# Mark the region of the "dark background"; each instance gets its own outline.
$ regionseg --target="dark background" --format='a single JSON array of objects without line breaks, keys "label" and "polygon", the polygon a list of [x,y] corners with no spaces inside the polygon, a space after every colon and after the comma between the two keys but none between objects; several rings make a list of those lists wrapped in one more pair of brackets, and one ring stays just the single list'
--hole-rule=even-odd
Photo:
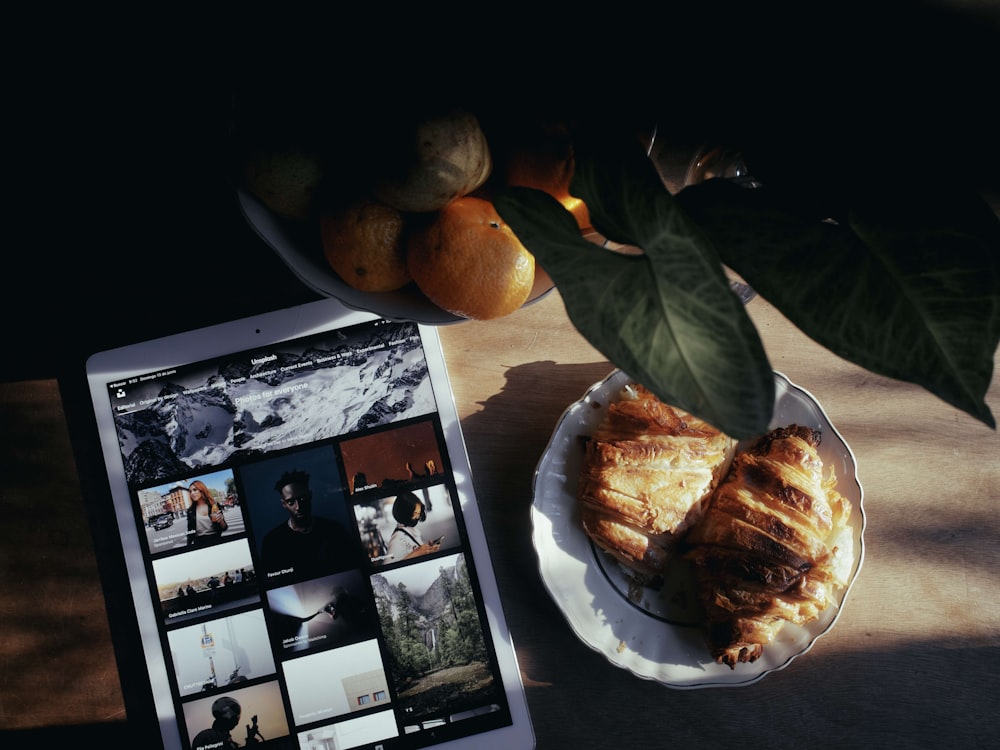
[{"label": "dark background", "polygon": [[754,6],[664,3],[658,10],[490,12],[481,20],[395,11],[389,18],[339,10],[328,17],[207,13],[197,16],[12,18],[8,74],[6,170],[8,219],[0,297],[5,379],[53,375],[101,349],[281,307],[314,297],[248,226],[235,203],[229,168],[235,94],[250,102],[260,91],[280,103],[267,110],[286,126],[295,123],[298,107],[320,108],[326,133],[352,133],[377,115],[398,116],[427,100],[455,95],[500,117],[516,118],[545,109],[591,119],[605,128],[667,123],[665,137],[682,149],[713,141],[742,143],[777,175],[868,185],[904,177],[928,183],[1000,192],[1000,120],[994,110],[1000,58],[1000,5],[983,1],[858,3],[851,0],[834,4],[778,5],[764,15]]}]

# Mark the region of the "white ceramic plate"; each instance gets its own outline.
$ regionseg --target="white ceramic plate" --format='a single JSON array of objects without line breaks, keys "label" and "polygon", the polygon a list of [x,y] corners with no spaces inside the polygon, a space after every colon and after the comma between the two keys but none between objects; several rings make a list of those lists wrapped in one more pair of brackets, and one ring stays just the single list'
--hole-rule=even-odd
[{"label": "white ceramic plate", "polygon": [[[433,325],[441,325],[466,321],[436,306],[412,284],[397,291],[376,293],[364,292],[350,287],[331,269],[324,256],[319,236],[319,224],[302,224],[282,219],[269,210],[256,198],[244,190],[237,188],[237,200],[248,223],[257,233],[278,255],[304,284],[322,296],[336,298],[352,309],[374,313],[390,319],[412,321]],[[548,294],[554,288],[547,276],[539,276],[526,304],[531,304]]]},{"label": "white ceramic plate", "polygon": [[672,688],[683,689],[751,685],[770,673],[785,668],[833,626],[862,564],[864,527],[863,490],[857,477],[855,457],[813,396],[780,373],[775,373],[776,403],[771,428],[795,423],[823,430],[819,452],[825,466],[835,467],[839,491],[852,503],[854,562],[848,585],[838,593],[838,605],[827,608],[818,620],[804,627],[786,624],[758,661],[733,668],[715,663],[709,654],[700,625],[700,614],[690,570],[681,561],[668,571],[661,592],[647,588],[636,591],[615,561],[592,545],[580,526],[575,493],[583,456],[583,439],[591,434],[630,377],[618,369],[593,387],[563,414],[535,471],[532,513],[534,547],[538,556],[542,581],[575,633],[586,645],[605,655],[612,664]]}]

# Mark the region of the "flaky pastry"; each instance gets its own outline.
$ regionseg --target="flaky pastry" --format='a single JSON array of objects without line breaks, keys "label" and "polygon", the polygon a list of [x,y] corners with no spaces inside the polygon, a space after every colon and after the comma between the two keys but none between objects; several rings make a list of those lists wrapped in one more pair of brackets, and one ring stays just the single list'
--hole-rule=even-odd
[{"label": "flaky pastry", "polygon": [[708,498],[726,472],[735,450],[736,441],[707,423],[679,409],[663,403],[642,385],[634,384],[625,388],[621,399],[609,405],[607,413],[587,444],[577,492],[583,527],[589,538],[630,570],[653,579],[661,574],[679,538],[701,518]]},{"label": "flaky pastry", "polygon": [[738,663],[755,661],[786,622],[802,625],[817,619],[823,610],[835,603],[835,592],[847,584],[853,560],[853,539],[848,523],[853,507],[836,489],[836,478],[831,467],[826,472],[817,451],[822,436],[819,431],[798,424],[773,430],[736,455],[726,477],[715,492],[700,523],[686,536],[684,557],[693,563],[701,600],[706,610],[706,636],[711,653],[717,662],[733,667]]}]

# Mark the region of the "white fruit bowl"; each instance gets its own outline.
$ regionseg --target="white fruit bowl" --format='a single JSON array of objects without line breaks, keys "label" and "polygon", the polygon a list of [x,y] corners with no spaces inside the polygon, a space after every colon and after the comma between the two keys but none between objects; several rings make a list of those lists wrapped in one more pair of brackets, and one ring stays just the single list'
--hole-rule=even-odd
[{"label": "white fruit bowl", "polygon": [[[375,313],[388,319],[412,321],[432,325],[444,325],[467,321],[436,306],[412,283],[397,291],[376,293],[360,291],[346,284],[332,269],[327,262],[321,244],[318,222],[295,222],[278,217],[247,191],[237,188],[237,197],[242,213],[251,227],[278,255],[304,284],[321,295],[336,298],[350,308]],[[546,274],[538,276],[526,304],[531,304],[547,295],[554,287]]]}]

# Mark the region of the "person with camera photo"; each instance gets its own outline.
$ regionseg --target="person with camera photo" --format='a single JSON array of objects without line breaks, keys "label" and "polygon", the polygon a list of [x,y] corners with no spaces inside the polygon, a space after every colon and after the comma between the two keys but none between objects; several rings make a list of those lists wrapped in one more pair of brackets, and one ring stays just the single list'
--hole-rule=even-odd
[{"label": "person with camera photo", "polygon": [[396,496],[392,506],[392,514],[397,524],[391,535],[387,546],[388,560],[395,561],[417,557],[433,553],[440,549],[441,538],[425,542],[418,527],[419,523],[426,521],[426,512],[423,502],[412,492],[405,492]]},{"label": "person with camera photo", "polygon": [[214,719],[211,727],[200,731],[192,740],[192,750],[206,750],[218,748],[224,750],[241,747],[231,736],[232,731],[240,721],[242,708],[239,702],[228,696],[221,696],[212,703],[211,710]]}]

